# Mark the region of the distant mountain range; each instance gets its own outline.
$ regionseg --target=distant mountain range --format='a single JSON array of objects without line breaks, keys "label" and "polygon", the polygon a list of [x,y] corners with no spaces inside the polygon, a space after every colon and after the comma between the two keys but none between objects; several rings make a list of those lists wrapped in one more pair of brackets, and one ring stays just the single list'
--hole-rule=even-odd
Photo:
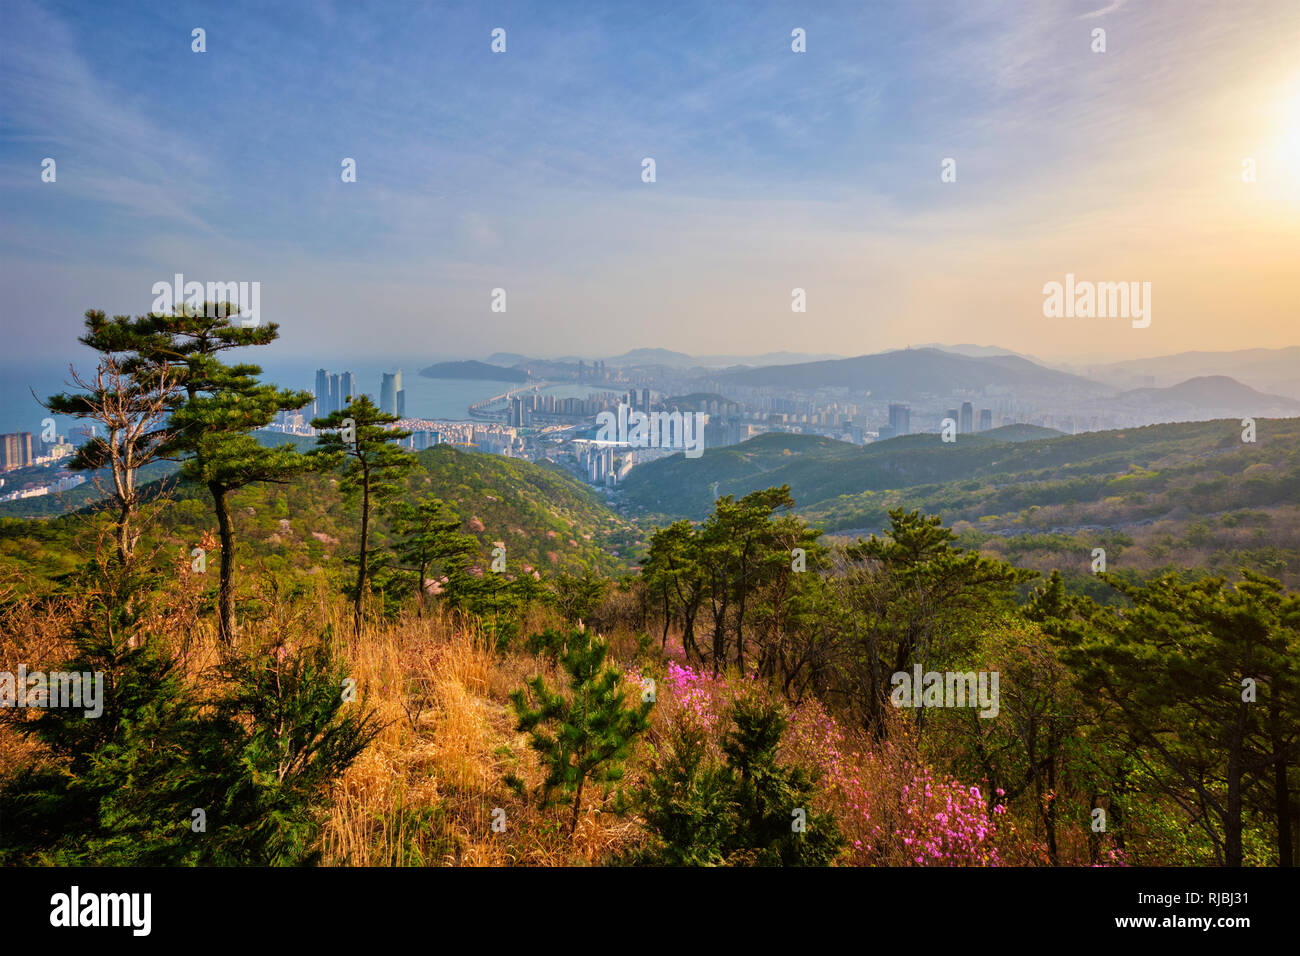
[{"label": "distant mountain range", "polygon": [[[925,343],[909,346],[908,349],[934,349],[972,357],[989,357],[1003,355],[1011,355],[1026,359],[1041,365],[1051,365],[1034,356],[997,346],[984,346],[969,344],[946,345],[941,343]],[[901,350],[886,350],[890,351],[903,351]]]},{"label": "distant mountain range", "polygon": [[563,356],[549,359],[542,359],[514,353],[495,352],[487,358],[487,363],[508,367],[533,364],[576,364],[580,361],[587,363],[603,361],[608,365],[617,367],[662,366],[679,369],[702,368],[726,368],[734,366],[759,366],[820,360],[841,357],[830,353],[811,354],[782,351],[752,356],[738,355],[717,355],[697,356],[662,348],[637,348],[616,356],[596,357]]},{"label": "distant mountain range", "polygon": [[1265,392],[1300,399],[1300,345],[1277,349],[1248,349],[1232,351],[1190,351],[1172,355],[1110,363],[1059,367],[1120,388],[1151,387],[1165,387],[1194,378],[1208,376],[1229,376]]},{"label": "distant mountain range", "polygon": [[1192,378],[1172,386],[1160,388],[1143,388],[1126,391],[1115,397],[1114,403],[1131,407],[1136,403],[1168,410],[1173,415],[1183,417],[1183,412],[1201,418],[1246,417],[1291,417],[1300,414],[1300,401],[1282,396],[1263,393],[1227,376],[1217,375]]},{"label": "distant mountain range", "polygon": [[926,396],[949,395],[959,391],[981,392],[993,386],[1010,390],[1049,389],[1059,393],[1094,396],[1114,394],[1115,389],[1079,376],[1044,367],[1024,358],[1008,354],[972,357],[934,348],[919,348],[840,359],[739,370],[723,374],[722,380],[746,386],[769,386],[808,389],[823,387],[838,387],[869,390],[874,396],[901,401],[917,401]]},{"label": "distant mountain range", "polygon": [[[891,401],[912,402],[964,393],[992,395],[1005,390],[1022,396],[1046,392],[1071,401],[1079,411],[1140,415],[1153,422],[1197,420],[1232,417],[1290,417],[1300,414],[1300,400],[1290,395],[1266,392],[1223,374],[1193,376],[1163,386],[1120,389],[1110,383],[1042,365],[1027,358],[986,347],[970,347],[990,354],[973,356],[938,348],[924,347],[835,360],[743,369],[721,374],[722,383],[800,389],[839,387],[869,391],[876,397]],[[1261,368],[1262,358],[1237,356],[1236,366]],[[1190,362],[1169,362],[1171,368],[1183,367]],[[1196,364],[1207,364],[1209,360],[1199,357]],[[1118,374],[1111,381],[1123,381]]]},{"label": "distant mountain range", "polygon": [[[705,377],[727,385],[799,390],[838,388],[870,392],[875,399],[911,403],[955,400],[959,396],[1010,396],[1066,400],[1079,413],[1134,415],[1153,422],[1236,417],[1285,417],[1300,414],[1300,348],[1243,350],[1235,352],[1198,352],[1095,366],[1057,366],[995,345],[935,344],[846,358],[780,352],[754,356],[696,356],[661,348],[638,348],[602,361],[614,366],[660,366],[686,372],[696,368]],[[525,367],[541,378],[579,360],[576,356],[542,361],[511,353],[496,353],[489,363],[445,363],[434,368],[456,370],[454,376],[519,381]]]},{"label": "distant mountain range", "polygon": [[[826,372],[837,379],[799,387],[848,383],[857,388],[855,362],[862,363],[863,371],[874,371],[872,359],[882,359],[887,364],[901,358],[915,369],[918,358],[934,351],[969,359],[998,361],[1015,372],[1009,386],[1023,382],[1064,383],[1105,394],[1145,388],[1167,388],[1195,378],[1226,376],[1266,394],[1300,400],[1300,346],[1275,349],[1248,349],[1232,351],[1196,351],[1109,363],[1057,363],[995,345],[925,343],[917,346],[850,358],[835,354],[780,351],[756,355],[726,354],[696,356],[664,348],[637,348],[612,357],[566,356],[547,359],[500,351],[487,357],[487,364],[509,370],[518,366],[575,365],[579,362],[603,361],[614,367],[661,366],[677,369],[725,369],[729,372],[782,369],[782,377],[807,383]],[[990,366],[966,366],[965,382],[984,384]],[[934,369],[944,373],[958,370],[960,366],[935,363]],[[1043,372],[1064,373],[1068,378],[1055,380]],[[762,375],[749,376],[749,383],[770,379]],[[1020,363],[1005,363],[1007,358],[1020,359]],[[802,372],[790,371],[802,365]]]}]

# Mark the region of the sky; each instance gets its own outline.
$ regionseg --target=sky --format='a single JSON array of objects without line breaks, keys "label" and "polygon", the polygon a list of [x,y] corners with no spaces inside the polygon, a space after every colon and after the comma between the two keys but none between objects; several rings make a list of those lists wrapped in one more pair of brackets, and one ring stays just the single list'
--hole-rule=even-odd
[{"label": "sky", "polygon": [[[0,19],[0,350],[11,362],[72,356],[85,309],[141,315],[152,307],[154,284],[181,272],[187,280],[260,282],[260,318],[280,324],[277,360],[482,358],[494,351],[609,356],[643,346],[707,355],[786,350],[854,355],[925,342],[992,344],[1056,361],[1117,361],[1182,351],[1291,346],[1300,343],[1300,10],[1295,0],[1056,0],[878,3],[239,3],[50,3],[4,0]],[[1044,284],[1076,279],[1151,283],[1151,321],[1044,316]],[[356,160],[356,182],[342,181],[343,159]],[[506,312],[491,311],[495,288],[506,290]],[[55,159],[56,181],[42,182],[43,159]],[[806,312],[791,311],[793,289],[804,289]],[[206,53],[192,51],[194,28],[205,30]],[[505,30],[505,53],[491,51],[495,28]],[[655,182],[642,181],[645,158],[655,160]],[[806,52],[793,51],[793,30],[804,30]],[[946,158],[955,160],[955,182],[940,177]]]}]

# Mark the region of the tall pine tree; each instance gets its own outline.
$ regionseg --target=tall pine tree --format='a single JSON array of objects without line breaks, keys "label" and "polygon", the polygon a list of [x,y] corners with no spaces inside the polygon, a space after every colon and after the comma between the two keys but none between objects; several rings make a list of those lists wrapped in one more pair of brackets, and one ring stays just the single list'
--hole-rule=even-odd
[{"label": "tall pine tree", "polygon": [[269,424],[279,412],[298,409],[312,400],[309,392],[283,389],[257,381],[262,369],[254,364],[226,364],[220,357],[226,351],[270,343],[279,337],[276,323],[250,327],[232,322],[239,309],[227,303],[219,307],[206,302],[203,309],[180,307],[171,315],[153,314],[137,322],[137,355],[148,366],[137,373],[144,381],[165,364],[182,366],[186,401],[172,414],[169,426],[171,434],[161,451],[182,458],[182,477],[205,486],[212,496],[221,545],[218,599],[219,634],[227,642],[233,641],[235,624],[233,583],[236,546],[230,495],[251,484],[263,482],[284,483],[310,465],[292,446],[265,447],[250,433]]},{"label": "tall pine tree", "polygon": [[393,443],[411,437],[409,431],[387,427],[398,421],[397,416],[382,412],[364,395],[352,397],[348,405],[312,422],[313,427],[323,430],[317,441],[317,449],[308,454],[321,466],[343,465],[340,489],[347,497],[360,500],[360,520],[357,575],[353,591],[355,633],[360,634],[365,596],[370,576],[370,529],[372,513],[376,506],[396,496],[404,487],[403,479],[416,463],[416,457]]},{"label": "tall pine tree", "polygon": [[136,517],[143,502],[137,479],[140,469],[159,458],[167,436],[166,416],[180,402],[180,372],[165,362],[143,375],[136,351],[145,340],[130,316],[116,316],[110,321],[102,311],[88,310],[85,314],[85,330],[79,341],[101,355],[93,379],[86,379],[73,368],[70,373],[79,391],[50,395],[44,406],[54,413],[73,416],[90,422],[94,431],[66,466],[75,471],[108,471],[108,495],[114,514],[116,556],[121,566],[130,563],[142,530]]}]

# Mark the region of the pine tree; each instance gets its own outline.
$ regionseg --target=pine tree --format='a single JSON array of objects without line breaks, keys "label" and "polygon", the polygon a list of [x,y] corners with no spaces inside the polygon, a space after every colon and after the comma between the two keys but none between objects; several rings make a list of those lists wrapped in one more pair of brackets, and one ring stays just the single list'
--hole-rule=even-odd
[{"label": "pine tree", "polygon": [[[914,664],[930,665],[970,648],[981,621],[992,621],[1001,611],[1014,609],[1014,587],[1035,577],[1037,573],[982,556],[976,551],[953,547],[954,532],[942,526],[941,518],[899,508],[889,511],[891,526],[883,536],[873,535],[846,549],[845,554],[856,566],[851,566],[845,582],[852,610],[848,681],[844,690],[866,728],[883,734],[891,674],[910,670]],[[914,714],[919,730],[927,711],[918,708]]]},{"label": "pine tree", "polygon": [[418,611],[422,615],[426,601],[425,583],[430,575],[440,573],[448,578],[464,575],[478,548],[477,538],[460,531],[461,522],[439,498],[427,494],[414,503],[401,501],[394,504],[392,529],[398,540],[394,548],[403,571],[413,572]]},{"label": "pine tree", "polygon": [[633,708],[625,705],[618,670],[606,666],[607,644],[588,631],[547,632],[538,639],[549,648],[560,650],[559,661],[569,678],[569,697],[550,690],[540,674],[510,696],[518,718],[518,730],[530,734],[530,746],[537,752],[547,773],[540,790],[544,802],[550,802],[556,794],[572,797],[572,809],[568,832],[571,836],[576,829],[586,782],[611,784],[623,779],[623,765],[636,738],[648,728],[652,701]]},{"label": "pine tree", "polygon": [[576,626],[595,611],[604,599],[610,583],[590,568],[584,568],[580,576],[563,570],[550,582],[549,589],[550,600],[560,612],[568,626]]},{"label": "pine tree", "polygon": [[398,420],[397,416],[381,412],[366,395],[352,396],[348,406],[312,422],[313,427],[323,430],[317,441],[317,448],[308,455],[320,468],[343,464],[340,490],[347,497],[360,500],[360,521],[357,576],[353,592],[355,633],[360,634],[364,599],[370,576],[370,527],[374,508],[404,490],[403,478],[418,463],[414,455],[393,444],[411,436],[409,431],[387,427]]},{"label": "pine tree", "polygon": [[85,332],[78,341],[101,354],[93,381],[85,379],[74,368],[69,371],[80,392],[66,392],[50,396],[44,404],[49,411],[91,421],[95,431],[77,450],[66,467],[83,472],[106,469],[111,483],[107,493],[114,515],[116,552],[119,563],[125,566],[132,558],[142,530],[136,518],[143,501],[137,481],[139,470],[161,457],[162,444],[168,436],[164,419],[179,401],[179,372],[164,363],[145,377],[134,374],[140,367],[132,352],[145,340],[130,316],[116,316],[110,321],[102,311],[88,310],[85,314]]},{"label": "pine tree", "polygon": [[777,753],[787,724],[781,706],[744,694],[736,700],[730,716],[734,726],[723,743],[724,762],[708,759],[704,732],[687,725],[675,729],[651,768],[651,775],[637,793],[637,806],[659,845],[647,854],[648,861],[665,865],[800,866],[830,865],[844,843],[831,817],[814,811],[815,782],[802,768],[780,764]]},{"label": "pine tree", "polygon": [[324,644],[298,652],[281,647],[227,660],[223,681],[202,697],[158,641],[131,647],[123,636],[106,633],[96,613],[79,622],[73,636],[77,654],[62,670],[103,674],[102,713],[89,717],[80,709],[48,708],[21,725],[22,732],[39,740],[55,760],[30,767],[0,787],[0,865],[303,865],[318,861],[316,841],[329,788],[379,732],[373,716],[342,700],[342,672]]},{"label": "pine tree", "polygon": [[776,554],[776,528],[772,521],[776,509],[790,509],[794,504],[788,484],[752,492],[737,501],[730,495],[717,499],[714,511],[703,524],[699,537],[703,549],[701,564],[709,584],[714,629],[712,663],[715,678],[725,665],[730,631],[735,633],[735,663],[741,673],[745,671],[746,617],[753,593],[766,582],[784,560]]},{"label": "pine tree", "polygon": [[672,866],[711,866],[724,865],[738,825],[732,800],[736,777],[728,765],[706,759],[707,743],[704,729],[691,723],[682,723],[671,728],[668,738],[653,756],[648,777],[637,793],[636,806],[647,827],[657,838],[658,846],[637,856],[643,862]]},{"label": "pine tree", "polygon": [[332,785],[383,729],[372,712],[346,694],[348,674],[325,640],[299,649],[277,644],[269,652],[236,658],[223,669],[229,692],[219,700],[214,728],[225,726],[243,772],[224,779],[217,805],[217,838],[205,851],[212,862],[229,864],[250,859],[272,864],[314,864],[320,860],[316,839],[322,820],[319,810],[327,798]]},{"label": "pine tree", "polygon": [[229,496],[250,484],[265,482],[282,483],[305,470],[309,463],[291,446],[266,447],[249,433],[270,423],[278,412],[299,409],[312,399],[309,392],[283,389],[257,381],[262,368],[251,364],[225,364],[218,356],[231,349],[268,344],[278,338],[277,324],[249,327],[231,322],[239,309],[227,303],[219,306],[206,303],[202,310],[182,307],[171,315],[153,314],[135,322],[138,379],[146,384],[165,366],[182,366],[186,402],[174,411],[168,424],[171,434],[159,452],[182,458],[182,477],[204,485],[212,496],[221,545],[218,599],[219,633],[226,642],[234,641],[234,577],[236,544]]},{"label": "pine tree", "polygon": [[1278,581],[1243,569],[1243,580],[1232,585],[1222,578],[1188,581],[1169,573],[1142,585],[1126,584],[1109,573],[1100,576],[1132,602],[1128,608],[1099,607],[1086,599],[1066,596],[1056,575],[1028,610],[1062,645],[1062,659],[1076,671],[1085,696],[1118,726],[1128,750],[1162,790],[1187,810],[1223,865],[1240,866],[1244,861],[1243,837],[1246,796],[1253,780],[1275,775],[1279,859],[1289,852],[1286,765],[1294,764],[1300,715],[1297,699],[1297,601],[1284,593]]},{"label": "pine tree", "polygon": [[504,650],[517,635],[524,610],[546,597],[546,593],[541,583],[530,574],[510,575],[506,571],[475,573],[477,569],[462,567],[449,570],[443,596],[447,607],[475,616],[485,635],[490,636],[497,650]]},{"label": "pine tree", "polygon": [[699,534],[689,521],[681,520],[659,530],[652,536],[646,557],[642,561],[642,574],[647,586],[661,603],[664,617],[661,646],[666,646],[672,620],[676,617],[681,620],[683,648],[688,662],[702,663],[703,658],[694,637],[696,620],[706,592],[706,580]]},{"label": "pine tree", "polygon": [[[814,813],[811,804],[814,794],[813,781],[803,769],[778,763],[778,750],[787,722],[779,705],[741,695],[736,702],[731,716],[736,728],[730,732],[722,747],[736,780],[733,800],[738,824],[735,831],[745,843],[734,849],[730,859],[733,863],[751,859],[755,865],[825,865],[831,862],[843,843],[831,817]],[[794,821],[798,815],[804,827],[797,829]]]}]

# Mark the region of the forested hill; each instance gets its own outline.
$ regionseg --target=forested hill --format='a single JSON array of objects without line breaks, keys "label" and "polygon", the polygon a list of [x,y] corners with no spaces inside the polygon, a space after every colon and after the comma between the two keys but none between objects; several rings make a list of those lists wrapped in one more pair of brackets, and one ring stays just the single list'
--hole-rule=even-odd
[{"label": "forested hill", "polygon": [[528,381],[527,373],[518,369],[503,367],[475,361],[457,361],[434,364],[418,371],[422,377],[433,378],[487,380],[520,383]]},{"label": "forested hill", "polygon": [[1089,479],[1094,488],[1102,477],[1132,476],[1134,471],[1178,467],[1181,473],[1199,468],[1228,476],[1260,463],[1294,476],[1294,457],[1300,450],[1300,419],[1259,420],[1256,443],[1243,443],[1241,423],[1231,420],[1171,424],[1026,440],[1019,426],[959,437],[952,443],[943,443],[937,434],[910,435],[861,447],[821,437],[770,433],[733,446],[709,449],[698,460],[676,455],[634,469],[622,487],[629,507],[670,517],[700,518],[711,509],[715,495],[740,494],[787,483],[801,510],[824,515],[828,528],[852,526],[876,513],[863,493],[975,480],[991,486]]},{"label": "forested hill", "polygon": [[668,458],[635,469],[623,487],[628,507],[655,513],[657,521],[706,515],[716,495],[739,495],[788,482],[800,515],[829,532],[849,536],[872,533],[887,525],[889,509],[901,507],[939,514],[963,536],[964,543],[1028,567],[1087,570],[1092,548],[1107,543],[1112,557],[1125,550],[1128,567],[1145,573],[1180,566],[1233,575],[1244,566],[1300,584],[1300,419],[1260,420],[1254,444],[1243,442],[1240,420],[1169,424],[1009,443],[997,440],[1001,429],[943,444],[937,435],[915,435],[858,447],[818,437],[768,434],[735,446],[707,450],[700,459]]},{"label": "forested hill", "polygon": [[[627,567],[626,555],[636,548],[640,534],[632,524],[609,511],[598,494],[557,467],[443,447],[418,453],[419,465],[408,478],[408,501],[423,493],[439,496],[461,521],[461,530],[477,537],[485,563],[495,543],[504,542],[511,570],[533,567],[545,572],[589,566],[610,574]],[[307,473],[283,485],[255,485],[234,495],[236,532],[242,548],[241,561],[264,569],[307,574],[343,572],[344,556],[353,553],[357,531],[356,508],[338,493],[332,477]],[[78,543],[88,543],[86,512],[43,519],[0,518],[0,557],[43,577],[69,570],[84,558]],[[164,540],[179,553],[183,544],[186,552],[215,527],[206,490],[171,479],[173,504],[166,508],[146,541]],[[387,526],[382,515],[379,522],[381,543]]]}]

